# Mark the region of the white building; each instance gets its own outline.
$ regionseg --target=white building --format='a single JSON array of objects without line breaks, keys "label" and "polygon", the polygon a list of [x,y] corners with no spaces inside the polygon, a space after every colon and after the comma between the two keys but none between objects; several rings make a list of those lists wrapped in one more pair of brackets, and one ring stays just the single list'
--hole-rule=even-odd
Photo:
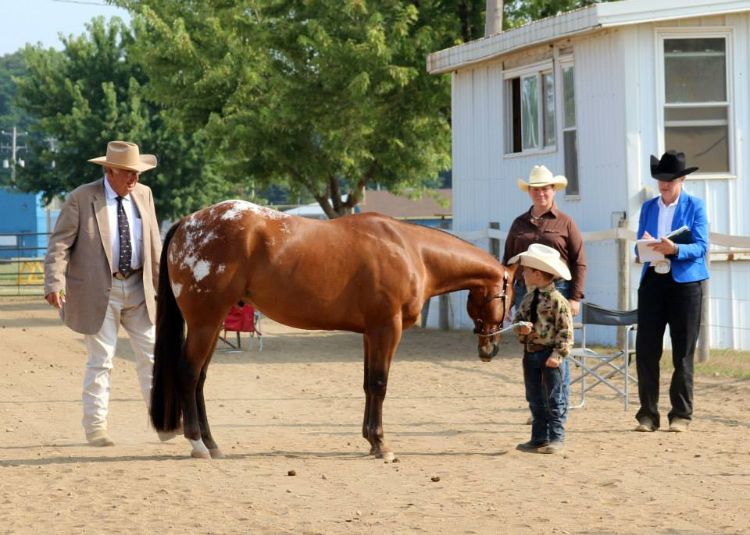
[{"label": "white building", "polygon": [[[484,230],[494,220],[506,231],[515,217],[530,206],[529,197],[516,188],[516,178],[527,178],[532,165],[541,164],[568,177],[569,188],[555,197],[561,209],[573,217],[584,233],[611,229],[625,215],[627,228],[636,230],[641,202],[655,193],[656,185],[649,172],[649,157],[673,148],[685,152],[688,164],[701,167],[685,181],[685,190],[706,200],[712,233],[750,236],[750,146],[746,132],[750,131],[750,0],[628,0],[594,5],[429,55],[428,70],[435,75],[451,73],[452,85],[454,231]],[[750,262],[712,255],[710,291],[710,336],[711,346],[750,350]],[[586,244],[589,267],[586,289],[587,300],[604,306],[617,307],[617,246],[614,241]],[[454,326],[468,328],[469,320],[464,312],[465,294],[452,297]],[[640,266],[630,265],[630,304],[635,307]]]}]

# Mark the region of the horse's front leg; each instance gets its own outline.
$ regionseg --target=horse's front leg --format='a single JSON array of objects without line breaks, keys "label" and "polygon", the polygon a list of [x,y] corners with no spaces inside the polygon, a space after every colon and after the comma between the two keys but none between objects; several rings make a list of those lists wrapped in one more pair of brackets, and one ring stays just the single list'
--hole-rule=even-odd
[{"label": "horse's front leg", "polygon": [[363,389],[365,393],[365,407],[362,428],[362,437],[369,441],[369,428],[368,430],[369,413],[371,402],[371,396],[368,385],[369,379],[369,347],[367,335],[363,335],[364,357],[364,374]]},{"label": "horse's front leg", "polygon": [[368,330],[365,334],[367,341],[365,345],[367,349],[365,386],[366,398],[366,408],[363,433],[371,446],[370,454],[390,462],[396,457],[384,439],[382,416],[382,408],[386,393],[390,365],[401,336],[401,323],[395,323],[391,325],[376,327]]}]

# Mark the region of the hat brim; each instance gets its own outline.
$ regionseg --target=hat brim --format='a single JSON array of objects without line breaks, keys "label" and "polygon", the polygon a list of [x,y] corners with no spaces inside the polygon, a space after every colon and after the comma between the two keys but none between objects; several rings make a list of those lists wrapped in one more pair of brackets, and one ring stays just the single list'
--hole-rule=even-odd
[{"label": "hat brim", "polygon": [[119,164],[108,161],[106,156],[89,159],[88,162],[98,165],[115,168],[139,172],[144,172],[154,168],[157,166],[157,159],[155,155],[149,154],[142,154],[140,157],[140,163],[132,165],[127,165]]},{"label": "hat brim", "polygon": [[548,262],[532,254],[527,251],[519,254],[513,257],[509,260],[508,264],[520,263],[520,265],[533,268],[550,274],[557,278],[561,278],[567,280],[571,280],[571,274],[567,265],[559,259],[551,262]]},{"label": "hat brim", "polygon": [[521,178],[517,179],[517,183],[519,190],[527,192],[530,188],[543,187],[550,185],[554,187],[555,191],[563,190],[567,185],[567,179],[562,176],[555,176],[552,181],[537,183],[532,185],[527,182]]},{"label": "hat brim", "polygon": [[692,173],[698,170],[698,167],[689,167],[678,173],[652,173],[652,177],[657,180],[661,181],[665,181],[669,182]]}]

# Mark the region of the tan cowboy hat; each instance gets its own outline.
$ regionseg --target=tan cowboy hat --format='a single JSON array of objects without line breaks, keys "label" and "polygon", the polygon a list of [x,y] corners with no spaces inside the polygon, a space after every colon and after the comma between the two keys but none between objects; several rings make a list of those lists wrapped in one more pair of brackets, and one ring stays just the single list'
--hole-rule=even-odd
[{"label": "tan cowboy hat", "polygon": [[154,155],[148,154],[140,154],[138,146],[133,143],[122,141],[110,141],[107,146],[106,156],[89,159],[88,161],[95,164],[109,167],[139,172],[143,172],[157,167],[157,159]]},{"label": "tan cowboy hat", "polygon": [[528,183],[521,178],[518,179],[518,187],[523,191],[528,191],[529,188],[537,187],[541,187],[549,185],[553,185],[555,190],[559,190],[565,188],[568,182],[565,176],[560,175],[554,176],[550,170],[543,165],[538,165],[533,167],[530,173]]},{"label": "tan cowboy hat", "polygon": [[571,274],[567,265],[561,260],[559,252],[551,247],[536,243],[534,243],[529,246],[528,250],[513,257],[509,261],[509,265],[518,262],[523,266],[527,266],[553,275],[557,278],[562,278],[566,280],[571,280]]}]

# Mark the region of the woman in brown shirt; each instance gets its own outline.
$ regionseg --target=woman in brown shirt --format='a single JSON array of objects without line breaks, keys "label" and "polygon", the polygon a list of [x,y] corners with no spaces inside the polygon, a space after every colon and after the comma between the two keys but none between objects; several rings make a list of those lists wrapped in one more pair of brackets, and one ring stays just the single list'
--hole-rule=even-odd
[{"label": "woman in brown shirt", "polygon": [[[507,264],[510,258],[527,250],[531,243],[540,243],[556,249],[560,254],[562,259],[569,267],[572,277],[570,282],[562,280],[555,281],[558,290],[569,300],[572,314],[577,315],[580,309],[580,302],[584,296],[586,262],[582,236],[576,224],[571,217],[559,210],[554,201],[556,191],[567,186],[567,179],[563,176],[555,176],[544,166],[534,166],[531,171],[528,183],[518,178],[518,187],[523,191],[527,191],[532,202],[530,209],[518,216],[513,222],[509,230],[504,249],[503,262]],[[517,276],[514,286],[515,292],[514,303],[518,304],[526,292],[522,277]]]}]

